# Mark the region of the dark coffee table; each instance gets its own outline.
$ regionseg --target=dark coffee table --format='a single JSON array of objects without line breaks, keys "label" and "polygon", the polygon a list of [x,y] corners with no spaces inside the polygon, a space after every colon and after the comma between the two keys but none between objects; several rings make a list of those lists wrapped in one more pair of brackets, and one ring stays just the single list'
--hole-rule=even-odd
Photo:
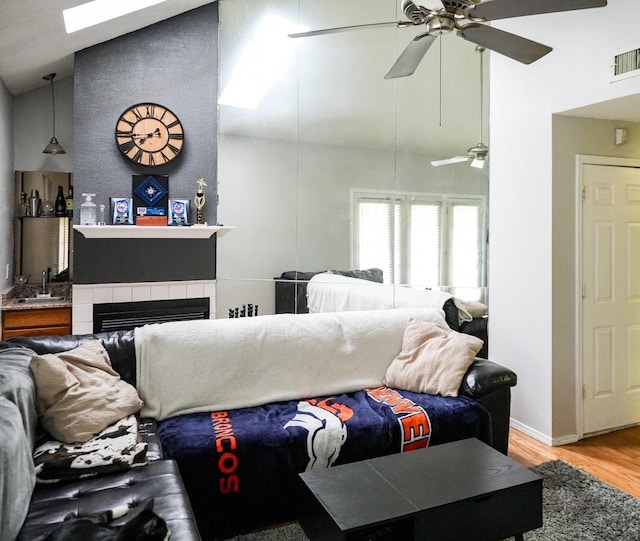
[{"label": "dark coffee table", "polygon": [[353,541],[412,540],[445,541],[459,540],[494,541],[513,536],[522,541],[522,533],[542,526],[542,477],[474,438],[400,454],[396,454],[300,474],[305,490],[304,512],[299,522],[311,541]]}]

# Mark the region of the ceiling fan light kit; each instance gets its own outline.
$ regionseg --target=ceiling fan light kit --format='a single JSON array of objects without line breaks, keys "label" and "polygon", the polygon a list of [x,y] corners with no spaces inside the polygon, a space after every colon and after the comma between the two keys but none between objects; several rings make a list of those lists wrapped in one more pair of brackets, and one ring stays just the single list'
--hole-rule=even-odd
[{"label": "ceiling fan light kit", "polygon": [[485,48],[477,45],[476,50],[480,55],[480,130],[480,140],[478,144],[468,149],[466,155],[458,156],[442,160],[431,161],[431,166],[441,166],[470,161],[470,166],[479,169],[483,169],[486,163],[489,151],[489,147],[482,142],[483,136],[483,118],[484,72],[483,55]]}]

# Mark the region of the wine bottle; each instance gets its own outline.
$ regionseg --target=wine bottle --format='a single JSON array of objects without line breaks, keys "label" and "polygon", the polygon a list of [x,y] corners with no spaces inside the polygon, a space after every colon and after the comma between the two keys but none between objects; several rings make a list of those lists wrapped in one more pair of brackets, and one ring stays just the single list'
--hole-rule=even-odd
[{"label": "wine bottle", "polygon": [[59,185],[54,208],[54,215],[57,217],[62,217],[66,216],[66,203],[64,195],[62,186]]},{"label": "wine bottle", "polygon": [[68,194],[66,198],[66,216],[70,218],[74,217],[73,216],[74,207],[73,190],[73,186],[69,184],[69,189]]}]

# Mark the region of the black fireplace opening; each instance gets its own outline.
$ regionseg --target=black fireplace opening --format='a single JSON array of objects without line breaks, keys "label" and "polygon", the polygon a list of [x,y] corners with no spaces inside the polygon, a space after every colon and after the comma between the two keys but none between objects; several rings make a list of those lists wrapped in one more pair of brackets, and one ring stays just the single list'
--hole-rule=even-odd
[{"label": "black fireplace opening", "polygon": [[148,324],[178,321],[210,319],[210,298],[191,298],[189,299],[179,299],[100,304],[93,304],[93,333],[121,330],[128,330]]}]

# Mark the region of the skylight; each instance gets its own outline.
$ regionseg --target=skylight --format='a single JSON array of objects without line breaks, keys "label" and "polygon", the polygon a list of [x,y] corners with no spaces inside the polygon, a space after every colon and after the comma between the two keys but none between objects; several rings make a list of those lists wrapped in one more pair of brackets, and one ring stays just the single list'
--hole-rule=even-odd
[{"label": "skylight", "polygon": [[72,33],[119,17],[151,6],[167,0],[94,0],[63,11],[66,33]]},{"label": "skylight", "polygon": [[301,40],[290,39],[287,34],[307,31],[308,28],[274,16],[266,16],[261,21],[241,55],[236,68],[218,100],[219,104],[252,110],[256,108],[273,83],[283,70]]}]

